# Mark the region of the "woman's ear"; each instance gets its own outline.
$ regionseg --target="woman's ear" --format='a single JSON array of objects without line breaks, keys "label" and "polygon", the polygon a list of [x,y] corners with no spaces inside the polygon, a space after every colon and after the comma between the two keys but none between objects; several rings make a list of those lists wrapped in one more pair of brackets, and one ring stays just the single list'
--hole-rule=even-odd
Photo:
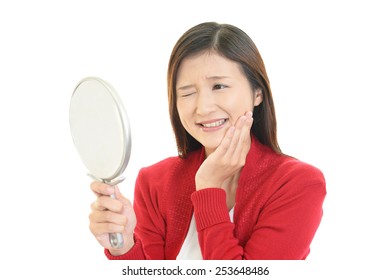
[{"label": "woman's ear", "polygon": [[256,106],[260,105],[263,100],[263,94],[261,89],[257,89],[255,90],[254,101],[254,106]]}]

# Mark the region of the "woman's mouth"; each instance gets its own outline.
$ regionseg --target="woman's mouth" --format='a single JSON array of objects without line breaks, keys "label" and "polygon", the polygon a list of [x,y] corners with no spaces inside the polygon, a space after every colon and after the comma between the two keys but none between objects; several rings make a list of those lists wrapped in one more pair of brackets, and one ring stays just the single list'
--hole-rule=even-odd
[{"label": "woman's mouth", "polygon": [[227,119],[220,119],[216,120],[212,120],[198,123],[199,127],[200,125],[204,131],[212,131],[220,128],[226,123]]}]

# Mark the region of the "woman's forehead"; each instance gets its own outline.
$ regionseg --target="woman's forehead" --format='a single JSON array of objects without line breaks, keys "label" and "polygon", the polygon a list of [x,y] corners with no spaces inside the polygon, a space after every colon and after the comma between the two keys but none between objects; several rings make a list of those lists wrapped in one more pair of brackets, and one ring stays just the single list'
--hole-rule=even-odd
[{"label": "woman's forehead", "polygon": [[194,77],[206,79],[213,79],[232,78],[242,73],[241,69],[240,64],[225,57],[215,52],[204,52],[195,56],[191,56],[184,59],[178,69],[177,81],[185,80]]}]

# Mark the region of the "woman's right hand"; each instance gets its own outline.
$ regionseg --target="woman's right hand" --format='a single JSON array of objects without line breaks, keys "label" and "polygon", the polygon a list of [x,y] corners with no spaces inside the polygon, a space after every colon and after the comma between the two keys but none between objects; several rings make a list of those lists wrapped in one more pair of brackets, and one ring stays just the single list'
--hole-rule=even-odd
[{"label": "woman's right hand", "polygon": [[[89,216],[90,224],[90,230],[97,240],[103,247],[108,249],[112,255],[121,255],[129,251],[133,247],[134,243],[133,234],[136,223],[136,217],[131,202],[121,194],[117,186],[111,186],[97,181],[91,183],[90,187],[97,197],[97,198],[91,205],[91,212]],[[120,233],[123,235],[124,245],[121,249],[117,249],[112,248],[109,239],[109,233]],[[113,194],[115,194],[116,199],[109,197]]]}]

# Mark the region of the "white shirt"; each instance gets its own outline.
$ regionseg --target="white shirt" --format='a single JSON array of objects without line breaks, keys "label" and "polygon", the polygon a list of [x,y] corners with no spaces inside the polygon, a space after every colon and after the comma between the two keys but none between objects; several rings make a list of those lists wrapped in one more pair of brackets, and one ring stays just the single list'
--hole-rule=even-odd
[{"label": "white shirt", "polygon": [[[196,225],[194,215],[193,215],[191,220],[189,229],[186,238],[178,255],[176,259],[179,260],[203,260],[199,244],[198,238],[198,234],[196,229]],[[231,222],[233,222],[234,206],[229,212],[229,214]]]}]

